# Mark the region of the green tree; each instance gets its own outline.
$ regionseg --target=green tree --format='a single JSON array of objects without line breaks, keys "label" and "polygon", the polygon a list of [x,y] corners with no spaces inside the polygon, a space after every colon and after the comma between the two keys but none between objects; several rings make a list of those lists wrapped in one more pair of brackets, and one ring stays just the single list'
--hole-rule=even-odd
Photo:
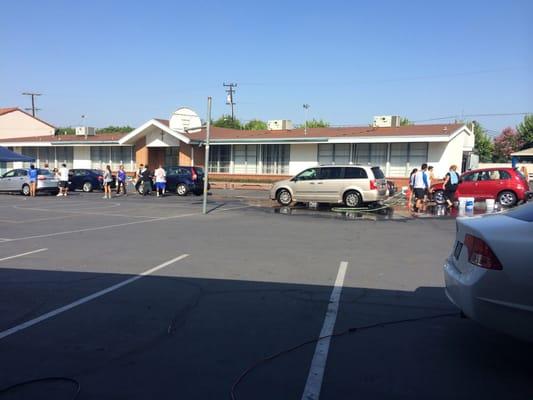
[{"label": "green tree", "polygon": [[240,122],[237,118],[233,119],[232,119],[230,115],[224,115],[224,113],[221,117],[216,120],[212,122],[212,125],[218,127],[236,129],[242,129],[242,126]]},{"label": "green tree", "polygon": [[525,116],[523,121],[517,127],[517,131],[520,138],[523,144],[522,149],[533,147],[533,114]]},{"label": "green tree", "polygon": [[111,125],[106,127],[97,129],[97,132],[116,133],[130,132],[134,130],[134,128],[128,125],[124,126],[115,126]]},{"label": "green tree", "polygon": [[[328,127],[330,126],[329,122],[326,121],[322,119],[318,120],[314,119],[307,121],[307,128],[321,128]],[[305,123],[304,123],[299,126],[300,128],[304,128],[306,126]]]},{"label": "green tree", "polygon": [[405,117],[401,117],[400,120],[400,126],[404,126],[413,125],[413,122],[409,120],[409,119]]},{"label": "green tree", "polygon": [[243,129],[248,130],[266,130],[267,128],[267,123],[261,120],[257,119],[253,119],[246,123],[243,127]]},{"label": "green tree", "polygon": [[479,156],[479,162],[492,162],[494,148],[493,144],[482,125],[477,122],[474,122],[474,129],[475,143],[474,148]]},{"label": "green tree", "polygon": [[55,131],[55,135],[75,135],[75,128],[71,127],[57,127]]}]

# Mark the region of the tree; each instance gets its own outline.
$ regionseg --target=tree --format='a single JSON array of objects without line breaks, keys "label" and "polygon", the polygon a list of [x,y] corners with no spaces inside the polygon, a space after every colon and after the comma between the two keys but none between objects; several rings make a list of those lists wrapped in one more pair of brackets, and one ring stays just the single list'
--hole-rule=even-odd
[{"label": "tree", "polygon": [[474,129],[475,143],[474,148],[479,156],[479,162],[491,162],[493,154],[494,147],[492,142],[482,125],[477,122],[474,122]]},{"label": "tree", "polygon": [[265,130],[267,129],[267,125],[264,121],[257,119],[253,119],[246,123],[243,127],[243,129],[248,130]]},{"label": "tree", "polygon": [[[319,120],[313,119],[307,121],[307,128],[321,128],[328,127],[330,126],[329,122],[325,121],[321,119]],[[305,123],[304,123],[299,126],[300,128],[304,128],[306,126]]]},{"label": "tree", "polygon": [[405,117],[401,117],[400,120],[400,126],[404,126],[413,125],[413,122],[409,120],[409,119]]},{"label": "tree", "polygon": [[510,127],[506,127],[499,136],[494,139],[494,147],[493,160],[496,162],[508,162],[511,158],[511,153],[518,151],[522,147],[523,143],[520,134],[514,129]]},{"label": "tree", "polygon": [[533,115],[531,114],[525,116],[523,121],[517,127],[518,134],[522,143],[522,149],[533,147]]},{"label": "tree", "polygon": [[75,135],[75,128],[69,127],[57,127],[55,131],[55,135]]},{"label": "tree", "polygon": [[135,129],[132,127],[127,125],[125,126],[115,126],[111,125],[106,127],[97,129],[97,132],[115,133],[118,132],[118,133],[129,132],[133,131]]},{"label": "tree", "polygon": [[221,117],[216,120],[212,122],[212,125],[218,127],[236,129],[242,129],[242,125],[238,119],[232,119],[230,115],[224,115],[224,113]]}]

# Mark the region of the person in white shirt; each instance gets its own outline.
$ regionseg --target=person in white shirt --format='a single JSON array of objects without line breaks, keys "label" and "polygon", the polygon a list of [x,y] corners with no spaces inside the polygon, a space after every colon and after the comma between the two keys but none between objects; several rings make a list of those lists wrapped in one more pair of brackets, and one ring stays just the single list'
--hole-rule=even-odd
[{"label": "person in white shirt", "polygon": [[424,201],[428,188],[429,190],[429,185],[427,173],[427,167],[428,167],[426,163],[424,163],[419,171],[414,175],[413,186],[416,202],[415,207],[416,211],[421,212],[425,211],[425,205]]},{"label": "person in white shirt", "polygon": [[67,196],[68,190],[69,171],[66,165],[67,164],[62,164],[61,167],[58,172],[59,178],[59,192],[57,196]]},{"label": "person in white shirt", "polygon": [[155,179],[156,185],[157,197],[163,196],[165,192],[166,184],[166,172],[162,166],[163,165],[159,165],[159,166],[154,172]]}]

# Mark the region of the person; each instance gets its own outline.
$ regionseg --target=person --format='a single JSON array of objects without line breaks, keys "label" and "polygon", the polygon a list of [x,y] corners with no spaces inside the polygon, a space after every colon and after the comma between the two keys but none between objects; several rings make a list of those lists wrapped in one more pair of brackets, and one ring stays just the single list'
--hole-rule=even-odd
[{"label": "person", "polygon": [[409,183],[408,188],[409,186],[408,201],[408,210],[412,210],[413,209],[412,204],[413,199],[414,181],[414,177],[418,170],[417,168],[414,168],[411,172],[409,176]]},{"label": "person", "polygon": [[68,187],[69,171],[65,163],[63,163],[59,169],[58,171],[59,179],[59,192],[57,196],[67,196],[68,191]]},{"label": "person", "polygon": [[448,172],[445,177],[443,184],[444,196],[449,209],[453,206],[453,202],[459,181],[459,176],[457,172],[457,165],[451,165]]},{"label": "person", "polygon": [[111,170],[110,165],[107,165],[103,175],[104,196],[103,198],[106,199],[106,198],[110,199],[111,197],[111,184],[113,180],[113,178]]},{"label": "person", "polygon": [[415,206],[415,211],[420,212],[425,211],[425,205],[424,200],[426,195],[426,191],[427,191],[429,187],[428,183],[427,168],[428,167],[426,163],[423,163],[420,170],[414,175],[414,182],[413,187],[416,201]]},{"label": "person", "polygon": [[30,190],[30,194],[31,198],[36,196],[36,192],[38,175],[38,170],[36,169],[34,164],[31,164],[30,167],[28,174],[29,174]]},{"label": "person", "polygon": [[146,164],[140,172],[142,184],[143,184],[143,190],[142,192],[143,196],[147,195],[151,190],[151,178],[152,178],[150,173],[148,164]]},{"label": "person", "polygon": [[158,165],[160,166],[154,171],[156,187],[157,195],[157,197],[163,196],[165,192],[166,182],[166,173],[162,165]]},{"label": "person", "polygon": [[426,190],[426,195],[424,201],[426,204],[429,200],[431,195],[431,191],[432,183],[433,182],[435,178],[433,170],[434,167],[432,166],[428,166],[426,174],[427,174],[427,180],[428,186]]},{"label": "person", "polygon": [[530,178],[529,180],[529,173],[525,165],[522,165],[520,169],[520,171],[524,177],[526,181],[529,185]]},{"label": "person", "polygon": [[126,173],[124,169],[124,165],[120,165],[117,174],[117,184],[116,191],[117,195],[119,195],[122,189],[123,194],[127,196],[126,183],[127,177]]},{"label": "person", "polygon": [[139,189],[142,182],[142,171],[144,168],[144,164],[141,163],[135,174],[135,189],[139,194]]}]

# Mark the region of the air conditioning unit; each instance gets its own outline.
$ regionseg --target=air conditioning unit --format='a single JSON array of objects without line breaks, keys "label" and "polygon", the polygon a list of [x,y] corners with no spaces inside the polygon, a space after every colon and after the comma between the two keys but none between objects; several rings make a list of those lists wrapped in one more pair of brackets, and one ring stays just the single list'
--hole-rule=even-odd
[{"label": "air conditioning unit", "polygon": [[267,126],[268,130],[291,130],[293,129],[293,125],[291,120],[271,120],[267,121]]},{"label": "air conditioning unit", "polygon": [[374,116],[373,121],[373,127],[396,127],[400,126],[400,122],[401,118],[400,116]]},{"label": "air conditioning unit", "polygon": [[77,127],[75,128],[75,132],[76,136],[93,136],[96,134],[96,130],[94,127],[90,127],[82,126],[81,127]]}]

